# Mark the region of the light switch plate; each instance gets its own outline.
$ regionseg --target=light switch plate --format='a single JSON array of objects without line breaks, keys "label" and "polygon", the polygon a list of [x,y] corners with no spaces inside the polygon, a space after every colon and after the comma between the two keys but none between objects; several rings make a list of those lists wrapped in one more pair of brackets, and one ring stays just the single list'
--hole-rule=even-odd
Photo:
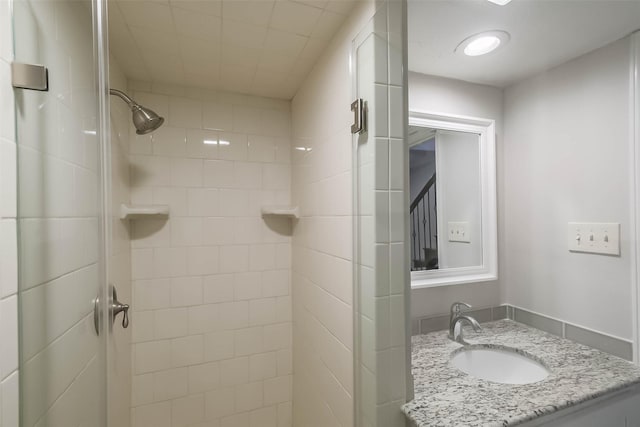
[{"label": "light switch plate", "polygon": [[568,247],[570,252],[579,252],[612,255],[620,255],[620,223],[578,223],[570,222],[568,225]]},{"label": "light switch plate", "polygon": [[470,243],[470,227],[468,222],[448,222],[448,242],[457,242]]}]

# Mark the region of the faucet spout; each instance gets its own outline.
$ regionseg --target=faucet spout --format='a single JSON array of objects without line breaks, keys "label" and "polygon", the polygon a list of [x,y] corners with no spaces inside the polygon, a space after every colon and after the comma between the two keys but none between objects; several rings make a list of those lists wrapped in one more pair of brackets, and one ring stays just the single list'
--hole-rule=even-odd
[{"label": "faucet spout", "polygon": [[475,318],[467,314],[463,314],[461,307],[470,308],[472,307],[470,305],[463,303],[454,303],[452,306],[450,319],[449,332],[448,337],[452,340],[465,345],[462,332],[462,324],[467,323],[471,325],[476,332],[480,331],[482,328]]}]

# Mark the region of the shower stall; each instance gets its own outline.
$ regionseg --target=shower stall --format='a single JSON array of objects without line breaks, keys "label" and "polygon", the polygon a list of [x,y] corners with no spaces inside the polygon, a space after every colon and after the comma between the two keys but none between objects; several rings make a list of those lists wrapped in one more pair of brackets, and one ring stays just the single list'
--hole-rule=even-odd
[{"label": "shower stall", "polygon": [[[19,427],[319,426],[348,425],[389,427],[405,425],[400,407],[411,395],[408,352],[406,207],[403,176],[407,160],[403,150],[406,116],[405,2],[359,2],[343,13],[344,23],[334,29],[326,48],[295,94],[279,99],[249,94],[244,86],[233,89],[179,86],[127,76],[108,47],[122,35],[118,7],[103,0],[11,0],[13,62],[46,66],[46,90],[13,89],[14,104],[6,112],[14,117],[17,175],[17,290],[7,300],[17,305],[19,351],[14,372],[19,376]],[[185,2],[172,14],[207,14],[214,2]],[[360,125],[352,129],[352,100],[361,99]],[[131,11],[142,6],[136,2],[126,2]]]}]

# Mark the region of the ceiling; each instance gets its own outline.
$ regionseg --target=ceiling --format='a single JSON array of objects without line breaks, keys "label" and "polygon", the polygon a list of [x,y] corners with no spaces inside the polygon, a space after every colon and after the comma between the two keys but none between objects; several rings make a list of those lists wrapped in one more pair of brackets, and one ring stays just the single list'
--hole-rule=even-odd
[{"label": "ceiling", "polygon": [[[426,74],[503,87],[555,66],[619,39],[640,28],[640,0],[514,0],[504,6],[499,6],[484,0],[408,0],[408,14],[409,70]],[[454,52],[458,44],[469,36],[488,30],[504,30],[511,34],[510,42],[486,56],[470,57]]]},{"label": "ceiling", "polygon": [[109,3],[109,34],[110,50],[126,76],[130,79],[225,90],[290,100],[354,5],[356,0],[277,0],[156,0],[150,1],[128,0],[114,0]]}]

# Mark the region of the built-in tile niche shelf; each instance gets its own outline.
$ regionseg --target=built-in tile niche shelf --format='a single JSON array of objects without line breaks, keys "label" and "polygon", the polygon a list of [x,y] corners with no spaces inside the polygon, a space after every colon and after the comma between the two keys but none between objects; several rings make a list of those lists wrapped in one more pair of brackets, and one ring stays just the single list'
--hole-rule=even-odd
[{"label": "built-in tile niche shelf", "polygon": [[134,205],[120,204],[120,219],[131,219],[154,218],[165,218],[169,216],[169,205]]},{"label": "built-in tile niche shelf", "polygon": [[276,216],[285,217],[293,219],[299,219],[299,208],[296,206],[263,206],[261,212],[263,217],[268,216]]}]

